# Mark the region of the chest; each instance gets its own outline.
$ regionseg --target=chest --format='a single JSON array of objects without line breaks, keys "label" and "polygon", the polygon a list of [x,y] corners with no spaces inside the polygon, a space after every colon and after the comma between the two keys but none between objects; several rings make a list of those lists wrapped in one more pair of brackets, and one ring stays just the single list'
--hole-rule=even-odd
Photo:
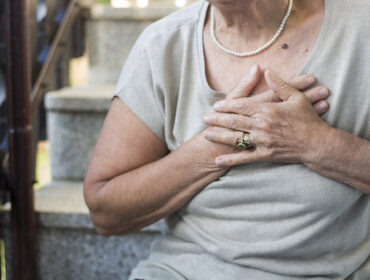
[{"label": "chest", "polygon": [[[203,37],[205,61],[205,69],[208,83],[213,90],[224,92],[229,92],[235,88],[238,83],[249,71],[254,64],[258,64],[264,70],[269,68],[278,73],[281,78],[288,81],[300,73],[305,64],[310,57],[311,51],[314,47],[319,34],[323,15],[320,14],[299,26],[299,28],[295,26],[288,27],[285,33],[269,48],[263,52],[254,56],[243,58],[236,57],[226,53],[219,49],[212,40],[207,27],[205,27]],[[267,89],[265,82],[261,79],[254,93],[258,93]]]}]

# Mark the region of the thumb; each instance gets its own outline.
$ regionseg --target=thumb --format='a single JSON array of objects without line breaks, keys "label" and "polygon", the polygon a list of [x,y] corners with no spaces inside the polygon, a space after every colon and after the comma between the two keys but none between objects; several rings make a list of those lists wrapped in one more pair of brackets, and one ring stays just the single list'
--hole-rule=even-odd
[{"label": "thumb", "polygon": [[226,96],[226,99],[234,99],[244,97],[248,97],[252,92],[252,91],[257,84],[259,80],[261,74],[261,70],[259,66],[260,65],[254,64],[247,75],[243,77],[235,89]]},{"label": "thumb", "polygon": [[265,79],[267,84],[282,100],[286,101],[300,93],[294,88],[290,85],[281,79],[274,73],[269,69],[265,71]]}]

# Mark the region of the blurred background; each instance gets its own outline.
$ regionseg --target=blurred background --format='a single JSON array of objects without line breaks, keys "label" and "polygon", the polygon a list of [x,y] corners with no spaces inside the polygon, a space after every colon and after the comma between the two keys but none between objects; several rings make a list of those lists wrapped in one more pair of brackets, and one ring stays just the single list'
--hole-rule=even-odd
[{"label": "blurred background", "polygon": [[[110,104],[110,99],[122,67],[129,52],[137,38],[144,28],[153,22],[179,9],[198,1],[195,0],[25,0],[28,5],[26,18],[30,41],[27,48],[30,53],[32,126],[32,156],[34,180],[34,205],[28,210],[35,214],[36,229],[34,242],[35,254],[30,264],[35,266],[36,276],[20,276],[23,272],[17,270],[17,254],[12,253],[19,247],[14,238],[14,222],[11,214],[12,208],[11,190],[9,186],[9,131],[7,97],[13,94],[11,90],[7,88],[11,61],[7,60],[9,46],[6,41],[9,31],[6,22],[9,18],[6,7],[6,0],[0,0],[0,186],[1,203],[0,212],[0,229],[1,279],[127,279],[129,273],[139,260],[147,256],[151,242],[166,228],[162,221],[147,228],[138,233],[123,237],[113,237],[107,238],[97,235],[92,225],[82,195],[83,180],[91,154]],[[11,48],[17,48],[17,41],[13,44]]]}]

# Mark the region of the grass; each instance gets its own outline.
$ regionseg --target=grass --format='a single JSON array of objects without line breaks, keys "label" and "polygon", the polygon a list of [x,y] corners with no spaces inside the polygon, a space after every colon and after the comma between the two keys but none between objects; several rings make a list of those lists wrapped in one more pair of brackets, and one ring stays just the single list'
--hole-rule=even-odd
[{"label": "grass", "polygon": [[6,280],[6,276],[5,263],[5,248],[4,239],[0,239],[0,246],[1,262],[1,280]]}]

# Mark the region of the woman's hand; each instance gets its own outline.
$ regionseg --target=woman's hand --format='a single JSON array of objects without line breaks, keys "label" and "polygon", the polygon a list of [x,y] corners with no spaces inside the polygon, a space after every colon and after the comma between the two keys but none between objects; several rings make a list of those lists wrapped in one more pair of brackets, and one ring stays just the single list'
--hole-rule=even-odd
[{"label": "woman's hand", "polygon": [[[317,88],[310,90],[304,94],[279,78],[269,70],[264,75],[271,92],[247,98],[229,99],[216,103],[214,107],[216,113],[207,114],[204,119],[205,123],[210,126],[206,132],[206,138],[211,141],[229,145],[235,147],[238,140],[242,139],[244,133],[248,133],[255,147],[254,149],[220,156],[216,158],[216,164],[224,166],[231,166],[263,161],[292,163],[299,162],[309,162],[320,152],[321,146],[317,139],[325,139],[325,134],[330,127],[317,115],[326,111],[328,107],[327,101],[318,101],[320,97],[319,89],[326,89],[324,96],[329,94],[327,88]],[[265,102],[282,100],[285,102]],[[323,103],[323,110],[320,109]]]},{"label": "woman's hand", "polygon": [[[244,77],[233,91],[227,94],[226,100],[239,98],[248,97],[248,102],[281,102],[282,100],[278,95],[278,94],[271,89],[257,95],[252,95],[253,91],[257,84],[260,79],[261,75],[263,74],[259,66],[260,65],[255,64],[251,69],[250,73]],[[324,86],[320,86],[312,88],[310,88],[316,81],[315,77],[309,74],[305,74],[294,78],[286,83],[293,88],[302,92],[311,103],[313,107],[318,114],[323,114],[328,111],[329,105],[325,99],[330,95],[329,89]]]},{"label": "woman's hand", "polygon": [[[262,93],[256,95],[252,95],[253,91],[260,80],[263,73],[257,64],[252,67],[250,71],[228,95],[227,93],[226,100],[242,100],[249,103],[265,103],[280,102],[281,100],[277,93],[270,89]],[[202,162],[207,162],[211,165],[214,164],[214,159],[219,156],[225,154],[235,153],[237,150],[234,145],[229,145],[229,143],[213,141],[211,146],[207,135],[212,135],[215,128],[211,127],[204,131],[193,140],[199,142],[195,145],[198,147],[203,147],[203,151],[208,151],[207,156],[208,161],[202,160],[202,155],[204,152],[199,151],[199,159]],[[329,95],[329,90],[325,87],[318,87],[307,90],[304,94],[313,105],[318,114],[326,112],[328,105],[324,99]],[[289,82],[290,86],[298,90],[304,90],[312,86],[316,81],[312,75],[307,74],[296,77]]]}]

